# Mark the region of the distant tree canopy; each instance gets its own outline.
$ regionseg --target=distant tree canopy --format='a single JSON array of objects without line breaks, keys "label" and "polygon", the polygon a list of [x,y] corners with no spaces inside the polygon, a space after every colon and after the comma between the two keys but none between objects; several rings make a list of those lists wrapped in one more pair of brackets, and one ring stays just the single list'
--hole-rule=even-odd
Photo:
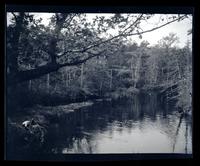
[{"label": "distant tree canopy", "polygon": [[[70,13],[56,13],[52,16],[48,27],[41,24],[42,19],[35,19],[34,16],[29,13],[19,12],[20,13],[12,12],[12,20],[11,24],[7,26],[6,41],[7,71],[7,80],[9,85],[27,81],[55,71],[65,66],[73,66],[81,64],[94,57],[101,56],[106,56],[113,55],[116,51],[123,50],[124,42],[128,36],[137,35],[142,39],[142,34],[155,30],[173,22],[182,20],[188,17],[185,15],[179,15],[171,17],[168,17],[167,21],[159,23],[156,27],[146,30],[141,27],[141,23],[153,17],[153,15],[145,14],[114,14],[108,18],[104,16],[97,16],[91,21],[89,21],[86,14]],[[173,42],[174,38],[170,37],[171,41],[166,39],[167,42]],[[114,30],[116,34],[109,33]]]}]

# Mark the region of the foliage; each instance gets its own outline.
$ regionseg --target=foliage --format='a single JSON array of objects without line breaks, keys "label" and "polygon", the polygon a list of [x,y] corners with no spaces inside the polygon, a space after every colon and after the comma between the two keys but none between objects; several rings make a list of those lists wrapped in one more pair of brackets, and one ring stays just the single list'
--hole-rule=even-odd
[{"label": "foliage", "polygon": [[[7,43],[8,63],[7,67],[8,75],[8,83],[11,84],[19,83],[23,81],[34,79],[46,74],[57,71],[61,67],[74,65],[75,66],[85,62],[93,57],[102,55],[103,53],[107,55],[117,51],[128,36],[137,35],[141,38],[142,33],[147,33],[175,21],[186,18],[186,15],[179,15],[178,17],[170,18],[170,20],[164,24],[152,29],[143,32],[140,24],[153,16],[148,14],[112,14],[107,17],[98,15],[90,21],[87,18],[87,14],[69,13],[54,13],[50,19],[49,27],[41,24],[42,19],[35,19],[34,16],[24,12],[14,13],[12,11],[12,22],[7,29]],[[114,30],[118,33],[115,35],[108,32]]]},{"label": "foliage", "polygon": [[[25,106],[38,103],[52,104],[61,103],[58,101],[69,102],[91,98],[95,98],[109,96],[116,98],[129,97],[136,93],[141,89],[145,89],[158,87],[162,85],[163,90],[167,89],[169,84],[178,82],[180,88],[184,82],[189,86],[191,82],[188,82],[189,76],[191,72],[191,53],[188,46],[182,49],[175,47],[178,40],[175,34],[171,33],[159,41],[158,45],[150,47],[148,41],[142,41],[140,45],[135,42],[127,42],[127,37],[133,35],[137,35],[141,38],[143,33],[149,32],[175,21],[186,18],[185,14],[172,18],[167,22],[147,31],[143,30],[141,26],[143,22],[153,17],[153,15],[143,14],[112,14],[106,17],[98,15],[91,20],[87,20],[87,14],[69,13],[56,13],[51,16],[49,26],[42,25],[41,19],[36,19],[28,13],[13,13],[12,22],[7,28],[7,36],[6,40],[7,58],[8,89],[8,104],[14,106],[17,104]],[[184,88],[180,89],[181,94],[186,94]],[[184,95],[179,100],[178,105],[183,101]],[[109,32],[113,30],[117,31],[115,35]],[[185,70],[186,65],[190,65],[189,69]],[[15,104],[12,103],[17,99]],[[184,77],[187,81],[183,81]]]}]

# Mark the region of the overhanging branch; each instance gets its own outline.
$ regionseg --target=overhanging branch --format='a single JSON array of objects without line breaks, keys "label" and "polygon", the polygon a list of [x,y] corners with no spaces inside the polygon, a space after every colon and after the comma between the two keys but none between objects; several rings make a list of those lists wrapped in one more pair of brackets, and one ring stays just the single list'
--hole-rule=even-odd
[{"label": "overhanging branch", "polygon": [[57,64],[59,63],[54,64],[50,63],[46,65],[38,67],[39,68],[23,71],[19,71],[16,75],[12,76],[9,74],[7,78],[8,82],[8,85],[13,84],[15,84],[30,80],[34,79],[49,73],[54,72],[63,67],[68,66],[73,66],[78,65],[85,62],[90,59],[96,56],[98,56],[105,52],[107,50],[104,50],[98,53],[87,52],[89,56],[82,59],[76,61],[63,63],[64,64]]},{"label": "overhanging branch", "polygon": [[[93,48],[109,42],[113,40],[114,39],[121,37],[124,37],[136,35],[140,35],[146,33],[151,32],[155,30],[159,29],[167,25],[182,19],[186,18],[186,15],[179,17],[178,18],[168,22],[157,27],[141,32],[134,33],[130,34],[132,33],[125,34],[127,33],[124,33],[127,29],[126,28],[124,32],[123,30],[123,33],[121,33],[111,38],[100,42],[95,44],[79,50],[69,50],[65,52],[58,56],[59,57],[61,57],[67,54],[68,53],[83,53]],[[140,18],[143,16],[141,15],[139,18]],[[134,22],[135,24],[138,20],[135,22]],[[129,26],[128,28],[130,28]]]},{"label": "overhanging branch", "polygon": [[129,36],[138,35],[146,33],[151,32],[155,30],[159,29],[173,22],[177,21],[181,19],[184,19],[185,16],[183,16],[181,17],[176,19],[161,25],[161,26],[156,27],[149,30],[148,30],[138,33],[128,34],[124,36]]}]

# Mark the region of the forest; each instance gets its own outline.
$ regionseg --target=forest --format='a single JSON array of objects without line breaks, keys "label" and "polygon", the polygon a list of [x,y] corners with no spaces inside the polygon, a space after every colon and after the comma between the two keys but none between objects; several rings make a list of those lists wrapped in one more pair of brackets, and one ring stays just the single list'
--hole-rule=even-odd
[{"label": "forest", "polygon": [[[192,106],[192,54],[191,43],[188,41],[183,48],[177,46],[179,39],[176,34],[172,32],[162,38],[157,44],[152,46],[148,41],[142,39],[143,33],[150,33],[171,23],[188,19],[188,15],[168,15],[163,17],[157,26],[146,30],[141,26],[143,22],[153,18],[154,14],[114,14],[109,17],[103,15],[99,15],[89,20],[87,14],[71,13],[57,13],[53,14],[48,25],[41,24],[42,18],[36,19],[32,13],[24,12],[10,12],[11,20],[6,30],[6,105],[7,125],[11,126],[11,130],[19,130],[15,128],[18,124],[14,122],[16,117],[22,117],[28,114],[27,111],[36,106],[45,108],[65,105],[75,103],[97,100],[110,100],[114,101],[123,100],[134,100],[135,95],[143,93],[151,96],[152,92],[156,92],[158,96],[158,100],[167,108],[169,106],[183,113],[191,112]],[[141,40],[140,44],[132,40],[128,40],[130,36],[136,36],[136,40]],[[40,113],[36,111],[30,115],[33,117]],[[188,30],[188,35],[192,35],[192,30]],[[36,118],[42,124],[45,122]],[[116,34],[110,33],[112,29]]]}]

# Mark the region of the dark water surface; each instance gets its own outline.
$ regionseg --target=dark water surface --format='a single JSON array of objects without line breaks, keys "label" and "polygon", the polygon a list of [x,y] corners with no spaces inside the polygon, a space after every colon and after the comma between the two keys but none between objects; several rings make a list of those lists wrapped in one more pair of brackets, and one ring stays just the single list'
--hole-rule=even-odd
[{"label": "dark water surface", "polygon": [[[95,101],[93,105],[66,114],[56,121],[51,123],[48,127],[48,131],[43,144],[37,142],[24,144],[23,140],[12,138],[7,147],[7,159],[22,160],[37,160],[42,159],[53,160],[57,156],[70,156],[61,154],[111,154],[134,154],[153,153],[188,154],[192,154],[192,116],[183,116],[177,113],[179,112],[169,107],[162,108],[156,95],[152,93],[151,95],[147,94],[139,95],[135,96],[131,99],[122,101]],[[7,138],[15,136],[10,133]],[[53,109],[50,106],[49,109]],[[55,110],[58,107],[54,107]],[[59,158],[54,160],[60,160]]]},{"label": "dark water surface", "polygon": [[169,109],[162,109],[156,97],[153,93],[152,95],[148,95],[136,96],[128,101],[114,102],[109,101],[105,102],[95,102],[95,105],[72,112],[63,117],[58,123],[51,124],[45,145],[43,149],[44,153],[66,154],[71,153],[187,153],[192,154],[192,116],[183,116],[177,114],[177,110]]}]

